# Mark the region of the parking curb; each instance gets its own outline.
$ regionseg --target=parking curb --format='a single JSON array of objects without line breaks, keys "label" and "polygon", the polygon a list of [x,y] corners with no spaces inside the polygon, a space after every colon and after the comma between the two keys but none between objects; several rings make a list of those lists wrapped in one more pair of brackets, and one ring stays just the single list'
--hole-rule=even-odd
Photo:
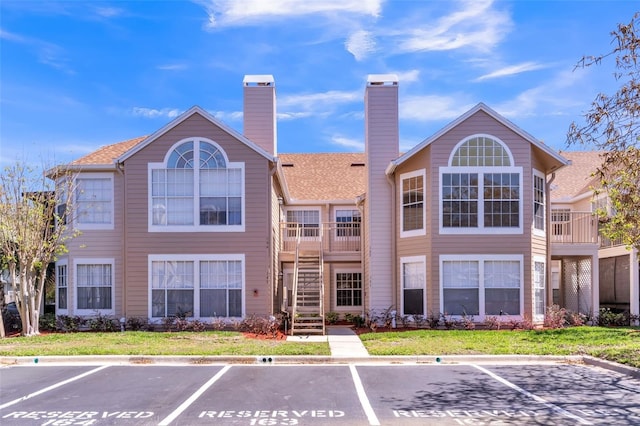
[{"label": "parking curb", "polygon": [[82,364],[87,365],[105,364],[128,365],[161,365],[172,364],[197,365],[220,364],[267,364],[280,365],[303,364],[442,364],[448,365],[457,364],[521,364],[544,363],[583,363],[584,356],[507,355],[457,355],[377,356],[360,357],[316,356],[286,356],[270,355],[248,356],[159,356],[131,355],[106,355],[104,356],[48,356],[0,357],[0,365]]}]

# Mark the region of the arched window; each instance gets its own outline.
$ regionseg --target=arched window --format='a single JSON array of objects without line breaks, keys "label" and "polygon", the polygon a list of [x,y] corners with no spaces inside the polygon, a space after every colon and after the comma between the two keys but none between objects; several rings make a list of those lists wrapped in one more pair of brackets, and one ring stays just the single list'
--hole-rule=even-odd
[{"label": "arched window", "polygon": [[441,186],[441,233],[522,233],[522,168],[515,166],[512,154],[506,145],[498,139],[488,135],[474,135],[463,140],[452,150],[448,167],[440,168]]},{"label": "arched window", "polygon": [[240,230],[243,225],[244,188],[243,179],[245,166],[241,163],[230,163],[224,151],[213,141],[202,138],[182,140],[174,145],[167,154],[163,163],[150,163],[150,228],[155,231],[172,230],[176,228],[181,231],[196,230]]}]

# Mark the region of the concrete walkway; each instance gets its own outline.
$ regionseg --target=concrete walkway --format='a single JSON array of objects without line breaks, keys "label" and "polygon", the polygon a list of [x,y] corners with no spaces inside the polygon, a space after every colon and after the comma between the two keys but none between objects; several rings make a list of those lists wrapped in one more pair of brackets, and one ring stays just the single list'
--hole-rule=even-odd
[{"label": "concrete walkway", "polygon": [[288,341],[308,342],[321,342],[328,341],[330,348],[332,357],[343,358],[360,358],[370,356],[358,336],[350,326],[327,326],[326,331],[328,335],[322,336],[304,335],[290,336],[286,337]]}]

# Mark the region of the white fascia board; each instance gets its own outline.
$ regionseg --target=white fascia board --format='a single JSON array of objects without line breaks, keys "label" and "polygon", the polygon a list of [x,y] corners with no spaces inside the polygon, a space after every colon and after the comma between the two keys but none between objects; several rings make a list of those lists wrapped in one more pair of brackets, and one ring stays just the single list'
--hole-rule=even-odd
[{"label": "white fascia board", "polygon": [[[213,124],[219,127],[224,131],[267,159],[271,161],[275,162],[275,158],[266,151],[235,130],[228,126],[197,105],[192,107],[160,129],[155,132],[144,140],[123,154],[114,161],[119,164],[124,161],[147,146],[155,140],[193,115],[193,114],[198,113]],[[203,136],[201,135],[193,135],[196,136]]]},{"label": "white fascia board", "polygon": [[[545,144],[540,141],[524,130],[489,107],[485,104],[481,102],[448,124],[431,136],[418,144],[397,159],[392,162],[394,168],[400,165],[410,158],[415,154],[432,143],[437,139],[464,121],[477,112],[481,110],[486,113],[506,127],[518,134],[532,144],[565,166],[569,164],[568,160]],[[388,171],[393,169],[386,168]]]}]

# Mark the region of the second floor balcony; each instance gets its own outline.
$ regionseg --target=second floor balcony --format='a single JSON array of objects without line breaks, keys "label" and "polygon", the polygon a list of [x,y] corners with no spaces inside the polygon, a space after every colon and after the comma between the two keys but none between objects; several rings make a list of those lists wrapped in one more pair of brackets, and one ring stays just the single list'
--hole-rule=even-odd
[{"label": "second floor balcony", "polygon": [[549,234],[549,238],[553,244],[599,244],[598,225],[598,217],[590,212],[583,212],[564,210],[552,210],[551,215],[551,228]]},{"label": "second floor balcony", "polygon": [[361,224],[358,222],[328,222],[317,224],[306,224],[286,222],[280,223],[280,230],[281,252],[292,253],[296,252],[296,245],[300,244],[301,250],[310,249],[321,249],[326,253],[345,253],[358,254],[361,250]]}]

